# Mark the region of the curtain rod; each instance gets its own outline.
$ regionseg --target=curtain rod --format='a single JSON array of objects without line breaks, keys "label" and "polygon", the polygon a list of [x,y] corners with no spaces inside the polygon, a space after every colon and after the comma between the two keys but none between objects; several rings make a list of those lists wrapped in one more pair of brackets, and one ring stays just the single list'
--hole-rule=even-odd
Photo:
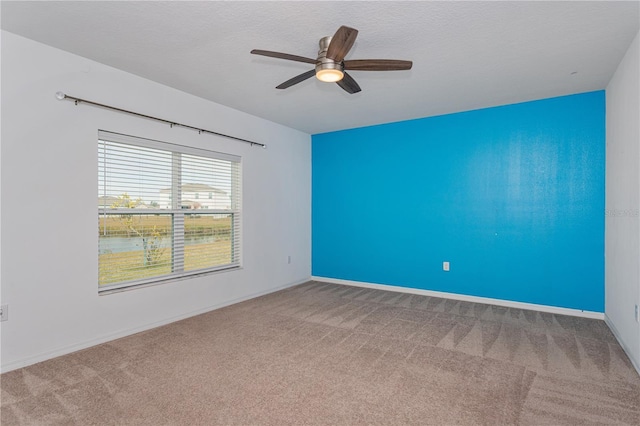
[{"label": "curtain rod", "polygon": [[266,144],[256,142],[232,136],[217,132],[196,127],[160,118],[135,112],[128,110],[83,99],[67,95],[62,92],[56,92],[56,98],[59,100],[69,99],[74,101],[76,105],[83,103],[112,110],[137,116],[169,124],[171,127],[176,126],[182,127],[197,131],[200,133],[207,133],[247,143],[254,145],[261,146],[262,148],[266,148]]}]

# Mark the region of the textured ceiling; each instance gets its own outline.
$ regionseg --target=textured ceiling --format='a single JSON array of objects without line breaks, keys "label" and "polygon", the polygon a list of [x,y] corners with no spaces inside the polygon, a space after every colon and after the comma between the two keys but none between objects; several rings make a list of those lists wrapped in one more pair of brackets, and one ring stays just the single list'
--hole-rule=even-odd
[{"label": "textured ceiling", "polygon": [[[3,29],[164,84],[201,97],[312,134],[601,89],[605,87],[639,28],[639,2],[616,2],[298,2],[1,2]],[[341,24],[359,29],[358,39],[346,59],[380,58],[413,60],[414,65],[411,71],[379,72],[351,71],[363,91],[350,96],[336,85],[311,79],[285,90],[276,90],[275,85],[312,68],[307,64],[250,55],[250,49],[265,49],[316,58],[318,39],[333,34]]]}]

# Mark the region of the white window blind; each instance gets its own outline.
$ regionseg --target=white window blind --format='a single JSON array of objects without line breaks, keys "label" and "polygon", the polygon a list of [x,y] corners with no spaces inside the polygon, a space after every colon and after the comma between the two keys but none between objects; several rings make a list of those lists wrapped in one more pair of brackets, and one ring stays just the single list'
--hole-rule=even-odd
[{"label": "white window blind", "polygon": [[241,172],[240,157],[103,131],[99,131],[98,145],[99,289],[104,290],[139,285],[240,266]]}]

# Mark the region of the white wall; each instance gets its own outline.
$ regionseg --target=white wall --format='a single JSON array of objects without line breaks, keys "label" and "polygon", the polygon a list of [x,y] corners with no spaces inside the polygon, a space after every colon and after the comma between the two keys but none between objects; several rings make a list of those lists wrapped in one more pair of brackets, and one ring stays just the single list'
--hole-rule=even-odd
[{"label": "white wall", "polygon": [[[309,135],[181,92],[104,65],[4,32],[1,38],[2,70],[1,245],[1,304],[9,304],[10,320],[1,324],[1,369],[6,371],[61,354],[303,281],[310,277],[311,155]],[[114,294],[99,296],[97,290],[98,259],[97,208],[97,129],[101,129],[240,155],[243,162],[243,269]],[[56,91],[268,144],[267,149],[197,132],[94,107],[55,99]]]},{"label": "white wall", "polygon": [[640,32],[635,38],[606,89],[606,137],[607,141],[606,162],[606,201],[605,240],[605,315],[608,323],[622,344],[640,373],[640,323],[636,322],[634,312],[635,305],[640,303],[640,233],[639,220],[640,198],[640,111],[639,103],[640,95]]}]

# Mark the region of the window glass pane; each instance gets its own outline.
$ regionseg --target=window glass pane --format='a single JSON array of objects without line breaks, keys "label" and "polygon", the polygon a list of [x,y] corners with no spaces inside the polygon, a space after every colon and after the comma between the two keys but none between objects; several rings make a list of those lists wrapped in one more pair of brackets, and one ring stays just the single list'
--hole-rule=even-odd
[{"label": "window glass pane", "polygon": [[172,272],[171,264],[172,258],[172,214],[159,215],[131,214],[105,214],[99,216],[99,286],[113,283],[140,279],[168,274]]},{"label": "window glass pane", "polygon": [[170,208],[171,186],[172,156],[171,152],[141,147],[136,147],[113,142],[104,142],[99,150],[98,190],[99,208]]},{"label": "window glass pane", "polygon": [[187,271],[226,265],[233,263],[233,241],[232,234],[233,214],[193,214],[189,213],[184,215],[185,241],[184,268]]},{"label": "window glass pane", "polygon": [[[186,209],[206,209],[227,210],[231,208],[231,193],[232,183],[231,162],[223,160],[187,155],[182,155],[181,177],[182,185],[182,207]],[[208,193],[208,198],[200,197],[200,193]]]}]

